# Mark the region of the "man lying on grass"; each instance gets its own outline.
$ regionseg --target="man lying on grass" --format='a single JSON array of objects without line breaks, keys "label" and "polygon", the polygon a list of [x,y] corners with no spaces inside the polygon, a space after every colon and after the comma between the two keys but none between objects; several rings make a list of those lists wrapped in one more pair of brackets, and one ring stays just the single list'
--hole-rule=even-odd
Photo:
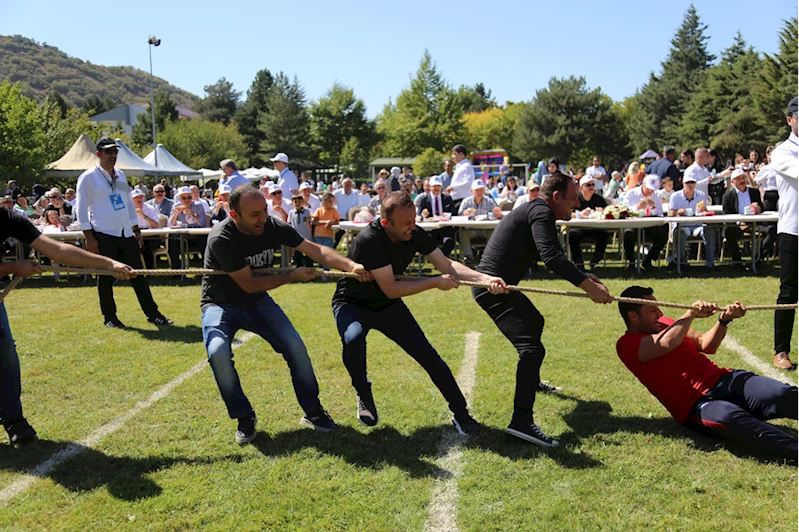
[{"label": "man lying on grass", "polygon": [[[722,310],[715,325],[703,335],[689,327],[694,319],[714,316],[719,310],[716,305],[698,300],[693,309],[686,312],[677,320],[665,317],[657,306],[619,303],[619,309],[628,331],[616,342],[617,354],[625,365],[666,408],[678,423],[704,429],[715,435],[726,436],[745,445],[748,449],[783,459],[797,460],[797,439],[763,421],[778,418],[797,419],[797,388],[744,370],[720,368],[704,354],[714,354],[725,336],[728,325],[735,319],[745,315],[746,310],[738,301]],[[622,292],[622,297],[656,300],[651,289],[633,285]]]}]

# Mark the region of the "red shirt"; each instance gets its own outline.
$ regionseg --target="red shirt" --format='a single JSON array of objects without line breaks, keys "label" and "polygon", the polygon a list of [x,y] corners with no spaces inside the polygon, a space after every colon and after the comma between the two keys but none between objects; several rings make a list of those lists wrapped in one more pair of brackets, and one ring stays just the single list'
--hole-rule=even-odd
[{"label": "red shirt", "polygon": [[[663,405],[679,423],[684,423],[697,400],[710,391],[720,378],[731,370],[719,367],[700,351],[696,344],[686,336],[680,345],[670,352],[658,358],[645,362],[640,361],[638,355],[640,343],[647,334],[626,332],[617,342],[616,348],[619,358],[636,377]],[[659,321],[666,326],[671,325],[675,320],[663,316]]]}]

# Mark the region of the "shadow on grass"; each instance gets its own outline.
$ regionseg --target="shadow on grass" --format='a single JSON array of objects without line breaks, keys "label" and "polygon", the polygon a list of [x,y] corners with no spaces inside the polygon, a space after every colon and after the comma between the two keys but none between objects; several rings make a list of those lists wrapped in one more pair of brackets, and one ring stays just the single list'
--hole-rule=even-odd
[{"label": "shadow on grass", "polygon": [[202,343],[202,328],[195,325],[187,325],[183,326],[173,325],[160,327],[156,330],[131,327],[127,327],[126,330],[134,331],[139,334],[144,338],[148,340],[173,342],[182,343]]},{"label": "shadow on grass", "polygon": [[[764,453],[760,453],[737,442],[717,437],[712,432],[679,424],[670,417],[656,418],[649,418],[637,416],[615,416],[609,403],[602,401],[587,401],[565,394],[561,394],[556,397],[576,402],[576,409],[562,417],[572,430],[560,436],[561,446],[576,447],[580,445],[582,438],[619,433],[633,433],[654,435],[683,440],[689,440],[692,447],[704,452],[712,452],[724,448],[739,458],[751,459],[764,463],[784,463],[786,461]],[[778,427],[796,438],[797,431],[784,427]]]},{"label": "shadow on grass", "polygon": [[[8,445],[0,445],[0,470],[22,473],[28,473],[41,478],[49,478],[70,491],[79,492],[89,491],[104,486],[113,497],[128,501],[133,501],[159,496],[163,490],[159,485],[147,477],[151,473],[171,467],[176,464],[212,463],[218,460],[155,457],[135,458],[110,456],[102,452],[72,442],[44,440],[40,439],[36,442],[16,449]],[[49,471],[37,471],[35,468],[54,455],[56,460],[64,460]],[[242,459],[237,456],[230,456],[227,460]]]}]

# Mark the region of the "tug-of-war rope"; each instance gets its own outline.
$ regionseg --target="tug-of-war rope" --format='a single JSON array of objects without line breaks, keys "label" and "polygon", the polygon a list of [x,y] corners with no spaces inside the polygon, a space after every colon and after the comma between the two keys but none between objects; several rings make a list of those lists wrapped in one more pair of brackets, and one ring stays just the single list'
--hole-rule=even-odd
[{"label": "tug-of-war rope", "polygon": [[[131,271],[138,276],[213,275],[227,275],[228,273],[221,270],[205,269],[140,269]],[[508,285],[509,290],[513,291],[572,297],[588,298],[587,293],[512,285]],[[689,310],[695,308],[691,305],[645,299],[611,296],[613,301],[628,303]],[[42,271],[57,273],[71,273],[87,275],[116,275],[113,270],[86,268],[75,268],[55,266],[41,266]],[[776,304],[772,305],[756,305],[746,306],[747,311],[768,310],[786,310],[797,309],[798,304]],[[253,269],[253,273],[260,275],[271,275],[292,273],[295,268],[265,268],[263,269]],[[325,271],[316,269],[316,276],[357,278],[355,273],[334,271]],[[0,303],[17,285],[22,278],[15,277],[0,295]],[[488,289],[490,285],[486,283],[458,280],[459,285]],[[430,277],[404,276],[396,276],[396,280],[411,281],[425,279]]]}]

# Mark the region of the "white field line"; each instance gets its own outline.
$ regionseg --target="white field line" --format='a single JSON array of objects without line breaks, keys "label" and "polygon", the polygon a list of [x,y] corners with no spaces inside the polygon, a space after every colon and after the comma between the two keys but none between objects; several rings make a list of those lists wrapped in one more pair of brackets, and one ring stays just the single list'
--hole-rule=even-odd
[{"label": "white field line", "polygon": [[738,342],[733,336],[727,335],[722,342],[722,346],[735,352],[741,357],[741,359],[752,367],[760,374],[771,378],[781,382],[785,382],[794,385],[796,384],[796,378],[788,375],[788,374],[777,369],[760,359],[749,350]]},{"label": "white field line", "polygon": [[[430,509],[424,529],[430,532],[450,531],[454,532],[458,531],[457,522],[457,505],[459,496],[457,484],[457,480],[462,470],[462,454],[461,449],[465,438],[452,429],[448,429],[444,434],[439,449],[439,467],[448,474],[440,477],[436,480],[432,490]],[[466,400],[470,401],[476,378],[480,333],[472,331],[466,334],[465,350],[463,362],[457,380]]]},{"label": "white field line", "polygon": [[[45,477],[49,475],[55,467],[67,460],[95,446],[122,427],[133,417],[167,396],[178,386],[188,379],[202,371],[207,365],[207,359],[203,359],[188,370],[157,390],[146,399],[138,402],[127,412],[94,430],[89,436],[78,442],[70,444],[65,448],[55,453],[48,459],[0,491],[0,507],[5,507],[15,497],[29,489],[38,478]],[[233,342],[234,348],[255,337],[253,333],[247,332]]]}]

